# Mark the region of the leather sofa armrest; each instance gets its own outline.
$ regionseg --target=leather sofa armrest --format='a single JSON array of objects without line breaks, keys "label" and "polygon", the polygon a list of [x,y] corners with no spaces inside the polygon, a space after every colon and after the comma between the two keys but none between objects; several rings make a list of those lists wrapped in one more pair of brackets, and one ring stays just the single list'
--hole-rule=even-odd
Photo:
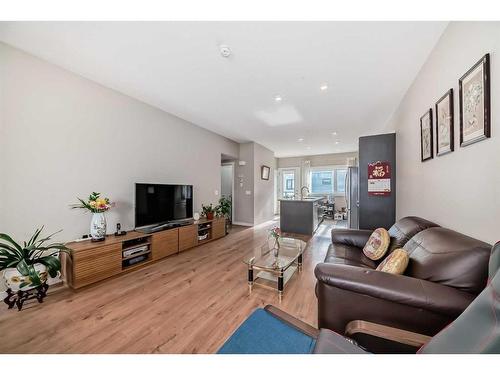
[{"label": "leather sofa armrest", "polygon": [[332,243],[338,243],[356,247],[363,248],[368,240],[373,231],[369,230],[351,229],[333,229],[331,232]]},{"label": "leather sofa armrest", "polygon": [[430,341],[431,337],[429,336],[380,324],[370,322],[361,320],[355,320],[348,323],[345,330],[345,334],[347,337],[351,337],[357,334],[362,334],[376,337],[414,347],[419,348],[426,344]]},{"label": "leather sofa armrest", "polygon": [[319,282],[341,289],[384,300],[434,312],[443,315],[454,317],[458,316],[474,299],[474,295],[440,284],[402,275],[397,275],[359,267],[326,263],[319,263],[315,269],[315,275]]},{"label": "leather sofa armrest", "polygon": [[272,305],[265,305],[264,310],[296,329],[309,336],[316,340],[319,334],[319,330],[308,324],[300,320],[278,308]]}]

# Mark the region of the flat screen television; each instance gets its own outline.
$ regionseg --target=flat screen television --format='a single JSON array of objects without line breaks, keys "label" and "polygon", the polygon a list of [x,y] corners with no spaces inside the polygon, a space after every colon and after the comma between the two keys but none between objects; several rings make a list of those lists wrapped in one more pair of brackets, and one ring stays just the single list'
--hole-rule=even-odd
[{"label": "flat screen television", "polygon": [[156,184],[136,183],[135,192],[135,226],[136,228],[169,222],[179,220],[192,218],[193,214],[193,185]]}]

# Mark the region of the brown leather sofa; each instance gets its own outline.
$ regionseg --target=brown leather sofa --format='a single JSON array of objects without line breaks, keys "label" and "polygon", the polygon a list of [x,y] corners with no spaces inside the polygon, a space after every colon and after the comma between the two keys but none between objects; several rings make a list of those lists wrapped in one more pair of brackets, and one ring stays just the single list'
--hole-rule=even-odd
[{"label": "brown leather sofa", "polygon": [[396,222],[389,230],[391,241],[388,253],[401,246],[410,254],[410,262],[404,275],[395,275],[374,270],[378,264],[364,256],[362,250],[372,231],[363,230],[337,229],[332,230],[332,242],[324,262],[316,265],[315,274],[317,279],[316,292],[318,299],[318,328],[327,328],[342,334],[347,324],[354,320],[362,320],[433,336],[460,315],[474,299],[486,286],[491,245],[417,217],[406,217]]}]

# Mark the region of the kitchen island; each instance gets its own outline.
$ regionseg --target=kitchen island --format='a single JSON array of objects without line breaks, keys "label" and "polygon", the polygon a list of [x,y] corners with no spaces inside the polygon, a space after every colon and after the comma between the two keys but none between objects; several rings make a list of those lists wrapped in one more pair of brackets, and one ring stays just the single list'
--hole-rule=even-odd
[{"label": "kitchen island", "polygon": [[280,228],[282,232],[312,235],[319,225],[322,220],[322,210],[319,203],[325,198],[321,197],[305,197],[307,198],[295,199],[280,199]]}]

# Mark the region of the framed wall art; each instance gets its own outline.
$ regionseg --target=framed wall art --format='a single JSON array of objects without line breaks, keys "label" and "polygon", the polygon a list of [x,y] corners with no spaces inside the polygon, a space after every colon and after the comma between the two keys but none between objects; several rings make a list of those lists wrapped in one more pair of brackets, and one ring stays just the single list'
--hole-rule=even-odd
[{"label": "framed wall art", "polygon": [[490,110],[490,63],[489,54],[487,54],[479,61],[460,78],[459,83],[460,132],[460,146],[462,147],[485,139],[491,137]]},{"label": "framed wall art", "polygon": [[270,174],[270,167],[266,166],[262,166],[261,169],[261,179],[264,180],[269,180]]},{"label": "framed wall art", "polygon": [[454,151],[454,116],[453,93],[453,89],[450,89],[447,93],[440,98],[435,105],[436,121],[436,155],[441,156],[447,153]]},{"label": "framed wall art", "polygon": [[432,108],[430,108],[420,119],[421,143],[421,161],[423,162],[433,158],[433,129]]}]

